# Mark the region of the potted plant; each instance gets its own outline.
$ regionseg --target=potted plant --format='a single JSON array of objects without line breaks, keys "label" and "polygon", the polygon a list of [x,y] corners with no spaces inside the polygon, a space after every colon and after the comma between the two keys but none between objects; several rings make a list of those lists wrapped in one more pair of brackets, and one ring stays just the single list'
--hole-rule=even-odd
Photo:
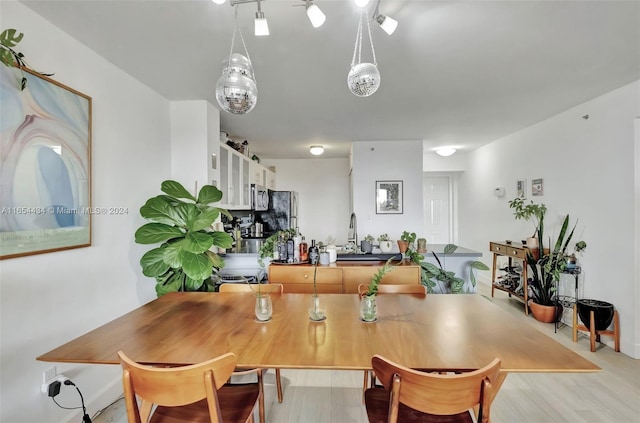
[{"label": "potted plant", "polygon": [[530,295],[529,305],[534,316],[537,320],[549,323],[554,322],[560,313],[556,298],[557,285],[561,274],[566,269],[566,252],[573,235],[576,225],[567,233],[570,217],[566,215],[555,243],[549,240],[549,244],[554,246],[547,251],[543,248],[544,224],[544,217],[546,210],[542,212],[537,231],[538,243],[537,259],[531,250],[527,250],[527,263],[531,269],[531,277],[529,281]]},{"label": "potted plant", "polygon": [[380,268],[372,278],[366,292],[362,294],[360,305],[360,320],[367,322],[372,322],[377,320],[377,314],[376,297],[379,284],[385,274],[393,270],[394,266],[391,264],[392,258],[389,258],[385,263],[383,267]]},{"label": "potted plant", "polygon": [[379,246],[380,250],[384,253],[389,253],[392,249],[392,243],[387,233],[385,233],[380,235],[377,239],[378,243],[379,241]]},{"label": "potted plant", "polygon": [[[465,280],[457,276],[454,272],[445,270],[438,256],[432,250],[432,254],[438,264],[438,267],[431,263],[425,262],[420,263],[422,270],[422,279],[423,285],[427,286],[427,293],[435,293],[434,287],[440,286],[440,292],[445,293],[457,294],[464,293],[471,293],[473,289],[465,288]],[[489,270],[489,267],[481,261],[470,261],[469,279],[472,287],[476,287],[476,279],[472,269],[483,270]],[[447,244],[444,249],[444,255],[451,254],[459,247],[453,244]]]},{"label": "potted plant", "polygon": [[587,246],[586,241],[580,241],[574,244],[573,253],[566,255],[566,265],[565,269],[568,271],[574,271],[577,266],[577,259],[576,254],[584,250]]},{"label": "potted plant", "polygon": [[156,292],[159,297],[167,292],[184,291],[214,291],[215,286],[211,279],[214,268],[218,270],[224,266],[224,260],[210,249],[215,246],[226,249],[231,247],[233,238],[227,233],[213,230],[212,225],[222,213],[229,214],[226,210],[214,207],[209,204],[220,201],[223,193],[214,186],[206,185],[201,188],[196,198],[187,191],[179,182],[166,180],[161,183],[161,190],[166,194],[150,198],[140,209],[141,216],[150,221],[135,231],[135,241],[140,244],[162,244],[143,255],[140,261],[144,275],[157,279]]},{"label": "potted plant", "polygon": [[373,248],[374,237],[368,233],[361,242],[361,248],[364,253],[371,253]]},{"label": "potted plant", "polygon": [[538,247],[536,233],[547,210],[546,205],[544,204],[536,204],[532,201],[528,204],[525,203],[524,198],[520,197],[516,197],[516,198],[508,202],[510,208],[514,209],[514,215],[516,220],[521,219],[534,222],[534,231],[532,236],[527,238],[526,245],[529,249],[535,249]]},{"label": "potted plant", "polygon": [[415,240],[416,238],[416,233],[414,232],[403,231],[403,232],[399,240],[397,240],[400,252],[404,255],[409,248]]}]

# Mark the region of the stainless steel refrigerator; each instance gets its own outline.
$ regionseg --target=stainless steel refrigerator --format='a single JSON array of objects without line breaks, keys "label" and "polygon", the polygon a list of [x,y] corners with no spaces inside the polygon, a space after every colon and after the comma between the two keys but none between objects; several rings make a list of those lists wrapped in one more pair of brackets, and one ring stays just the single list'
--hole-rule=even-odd
[{"label": "stainless steel refrigerator", "polygon": [[296,228],[298,224],[297,220],[298,214],[298,194],[293,191],[270,191],[269,210],[262,212],[256,212],[256,216],[263,224],[265,235],[270,235],[280,230],[285,230],[291,228]]}]

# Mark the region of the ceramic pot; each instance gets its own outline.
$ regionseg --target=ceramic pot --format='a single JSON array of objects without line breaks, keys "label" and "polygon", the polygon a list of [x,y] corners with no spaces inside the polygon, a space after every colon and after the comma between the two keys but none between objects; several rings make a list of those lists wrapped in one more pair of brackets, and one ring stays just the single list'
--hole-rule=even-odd
[{"label": "ceramic pot", "polygon": [[267,294],[261,294],[256,297],[255,311],[256,319],[259,321],[267,321],[271,319],[272,313],[272,302],[270,296]]},{"label": "ceramic pot", "polygon": [[362,242],[361,240],[361,248],[362,252],[367,253],[371,253],[372,251],[373,246],[371,242],[363,240]]},{"label": "ceramic pot", "polygon": [[530,299],[529,306],[531,311],[535,319],[541,322],[546,323],[552,323],[556,321],[556,319],[562,316],[562,305],[557,305],[547,306],[538,304],[531,300]]},{"label": "ceramic pot", "polygon": [[369,296],[363,295],[360,302],[360,320],[367,322],[372,322],[377,320],[377,313],[376,296],[374,295]]},{"label": "ceramic pot", "polygon": [[309,319],[313,321],[321,321],[326,319],[325,304],[322,298],[317,295],[312,295],[309,310]]},{"label": "ceramic pot", "polygon": [[399,249],[400,253],[404,254],[408,249],[409,245],[409,241],[397,240],[397,242]]},{"label": "ceramic pot", "polygon": [[598,331],[607,329],[613,320],[614,314],[614,308],[613,304],[599,300],[587,299],[577,300],[577,313],[587,329],[590,329],[590,311],[594,311],[595,329]]},{"label": "ceramic pot", "polygon": [[384,253],[388,253],[391,252],[393,246],[391,241],[379,241],[379,246],[380,250]]}]

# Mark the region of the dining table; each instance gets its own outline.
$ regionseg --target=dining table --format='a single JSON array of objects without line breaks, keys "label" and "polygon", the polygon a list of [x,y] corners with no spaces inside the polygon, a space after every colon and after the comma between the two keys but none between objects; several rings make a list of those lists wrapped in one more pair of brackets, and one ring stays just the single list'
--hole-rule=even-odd
[{"label": "dining table", "polygon": [[271,294],[273,307],[272,318],[264,323],[255,319],[255,294],[234,292],[216,293],[182,292],[166,294],[56,348],[37,357],[41,361],[70,363],[119,364],[117,353],[120,349],[135,361],[146,364],[164,366],[177,366],[198,363],[228,352],[236,353],[238,366],[245,368],[371,370],[371,357],[377,354],[411,368],[441,370],[467,370],[481,368],[497,357],[501,359],[500,386],[510,372],[595,372],[601,370],[598,366],[497,306],[479,294],[447,294],[429,295],[383,294],[376,297],[378,316],[375,322],[363,322],[359,316],[360,297],[356,294],[321,294],[326,306],[326,319],[320,322],[309,320],[308,311],[313,294]]}]

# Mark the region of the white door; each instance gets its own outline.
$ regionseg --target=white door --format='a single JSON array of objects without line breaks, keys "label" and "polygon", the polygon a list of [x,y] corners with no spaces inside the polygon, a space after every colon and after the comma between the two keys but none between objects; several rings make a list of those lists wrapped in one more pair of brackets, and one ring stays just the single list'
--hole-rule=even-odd
[{"label": "white door", "polygon": [[451,181],[449,176],[425,176],[423,183],[423,195],[425,219],[425,228],[427,244],[446,244],[451,243],[452,230],[451,229]]}]

